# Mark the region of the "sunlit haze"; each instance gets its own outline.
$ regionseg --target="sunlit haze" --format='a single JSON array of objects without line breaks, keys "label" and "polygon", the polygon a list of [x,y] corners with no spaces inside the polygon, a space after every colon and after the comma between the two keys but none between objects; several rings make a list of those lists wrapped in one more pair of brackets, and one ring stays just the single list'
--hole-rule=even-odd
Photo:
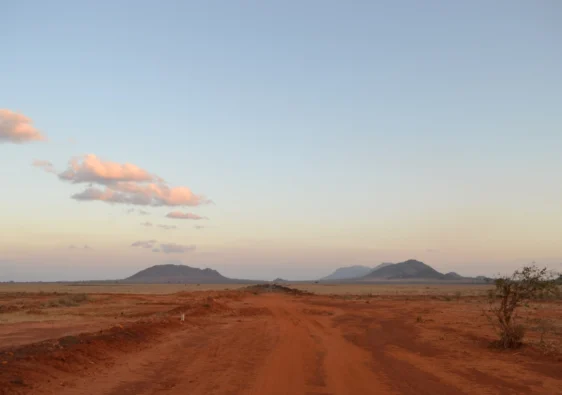
[{"label": "sunlit haze", "polygon": [[229,277],[256,279],[318,279],[339,267],[418,259],[444,272],[455,271],[464,275],[494,275],[533,261],[561,271],[562,267],[562,3],[556,1],[477,1],[463,2],[412,2],[280,1],[276,2],[18,1],[3,2],[0,40],[3,50],[0,85],[0,281],[77,280],[122,278],[151,265],[169,262],[212,268]]}]

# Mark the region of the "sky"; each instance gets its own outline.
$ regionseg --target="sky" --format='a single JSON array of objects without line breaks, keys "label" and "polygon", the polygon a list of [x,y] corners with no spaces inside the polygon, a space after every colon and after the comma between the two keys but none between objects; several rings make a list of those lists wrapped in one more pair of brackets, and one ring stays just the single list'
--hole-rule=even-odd
[{"label": "sky", "polygon": [[15,1],[0,0],[3,16],[0,37],[0,281],[74,280],[122,278],[151,265],[174,261],[201,268],[210,267],[232,277],[308,279],[325,276],[338,267],[419,259],[441,271],[456,271],[465,275],[489,275],[510,271],[533,261],[562,271],[562,3],[556,0],[516,1],[263,1]]}]

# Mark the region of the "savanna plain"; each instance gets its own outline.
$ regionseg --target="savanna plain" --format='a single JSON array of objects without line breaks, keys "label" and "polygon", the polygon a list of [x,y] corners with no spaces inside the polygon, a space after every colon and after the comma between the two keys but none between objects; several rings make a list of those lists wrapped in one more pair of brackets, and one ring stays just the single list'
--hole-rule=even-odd
[{"label": "savanna plain", "polygon": [[536,300],[521,307],[517,318],[526,328],[524,345],[520,348],[507,350],[492,346],[497,336],[486,310],[489,285],[351,285],[300,284],[285,287],[229,285],[154,285],[0,284],[0,394],[194,394],[323,394],[562,394],[562,303],[560,299]]}]

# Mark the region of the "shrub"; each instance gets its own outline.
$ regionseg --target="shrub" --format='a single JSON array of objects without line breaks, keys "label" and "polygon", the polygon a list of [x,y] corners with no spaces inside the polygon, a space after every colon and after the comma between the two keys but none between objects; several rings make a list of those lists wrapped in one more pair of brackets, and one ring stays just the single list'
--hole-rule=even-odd
[{"label": "shrub", "polygon": [[517,323],[517,311],[519,307],[529,301],[553,292],[556,288],[555,282],[548,273],[546,268],[541,269],[533,264],[515,272],[510,276],[505,276],[497,278],[494,282],[496,288],[489,292],[489,308],[486,313],[491,323],[498,333],[500,339],[495,343],[503,348],[515,348],[520,346],[525,333],[525,329],[522,325]]},{"label": "shrub", "polygon": [[80,294],[76,294],[70,295],[71,300],[75,302],[76,303],[80,303],[88,301],[89,298],[87,294],[81,293]]},{"label": "shrub", "polygon": [[72,294],[66,295],[55,300],[51,300],[46,303],[46,307],[55,307],[66,306],[64,307],[76,306],[81,303],[85,302],[89,299],[87,294]]}]

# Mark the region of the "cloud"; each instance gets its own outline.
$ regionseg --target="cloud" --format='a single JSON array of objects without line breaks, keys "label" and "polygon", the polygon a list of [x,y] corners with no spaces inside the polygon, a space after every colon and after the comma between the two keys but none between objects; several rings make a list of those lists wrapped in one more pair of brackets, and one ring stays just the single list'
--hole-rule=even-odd
[{"label": "cloud", "polygon": [[32,164],[34,166],[40,168],[49,173],[51,173],[55,174],[56,172],[53,165],[50,161],[42,160],[34,160]]},{"label": "cloud", "polygon": [[[158,224],[154,226],[167,230],[177,229],[177,226],[171,225],[166,225]],[[146,221],[148,222],[141,223],[141,226],[148,227],[153,227],[153,223]]]},{"label": "cloud", "polygon": [[204,229],[205,227],[201,225],[195,225],[194,228],[198,230]]},{"label": "cloud", "polygon": [[5,142],[18,144],[35,141],[41,141],[46,140],[46,137],[32,125],[33,123],[31,119],[21,114],[5,109],[0,109],[0,144]]},{"label": "cloud", "polygon": [[112,185],[109,185],[102,189],[95,187],[90,187],[82,192],[72,195],[73,200],[88,201],[96,200],[105,202],[149,206],[195,206],[211,202],[202,196],[196,195],[187,187],[179,187],[171,188],[166,185],[153,183],[144,185],[135,183],[117,183]]},{"label": "cloud", "polygon": [[160,247],[161,251],[167,254],[174,253],[184,253],[192,251],[196,249],[196,246],[192,245],[183,245],[172,243],[168,243],[170,244],[160,244]]},{"label": "cloud", "polygon": [[139,212],[137,213],[142,216],[150,215],[150,213],[146,211],[139,209],[137,209],[131,208],[126,211],[128,213],[126,214],[131,214],[135,212]]},{"label": "cloud", "polygon": [[174,253],[184,253],[192,251],[196,249],[196,245],[184,245],[173,243],[163,243],[159,245],[159,249],[156,244],[158,242],[155,240],[148,240],[146,241],[138,241],[131,244],[131,247],[137,247],[141,248],[150,249],[154,252],[162,252],[167,254]]},{"label": "cloud", "polygon": [[88,250],[93,249],[87,245],[85,245],[82,247],[78,247],[74,245],[71,245],[67,248],[70,249],[84,249]]},{"label": "cloud", "polygon": [[138,241],[131,244],[131,247],[150,248],[153,248],[155,243],[158,241],[154,240],[148,240],[146,241]]},{"label": "cloud", "polygon": [[163,229],[168,230],[177,229],[177,226],[173,225],[164,225],[161,224],[157,225],[157,226]]},{"label": "cloud", "polygon": [[[114,204],[125,204],[147,206],[197,206],[203,204],[212,203],[212,201],[201,195],[196,195],[188,187],[171,187],[162,178],[147,171],[133,164],[128,163],[124,164],[102,160],[95,155],[90,154],[71,159],[66,170],[58,174],[59,179],[76,184],[85,183],[89,184],[86,189],[71,196],[72,199],[80,201],[101,201]],[[139,210],[140,215],[150,214],[145,211]]]},{"label": "cloud", "polygon": [[108,161],[103,161],[93,154],[88,154],[81,157],[76,157],[70,160],[68,167],[65,171],[59,174],[59,178],[74,183],[95,183],[104,184],[127,181],[152,181],[159,178],[152,175],[145,170],[133,164],[127,163],[122,164]]},{"label": "cloud", "polygon": [[198,220],[209,219],[206,217],[200,216],[196,214],[192,213],[188,213],[188,212],[184,213],[177,211],[173,211],[175,212],[171,212],[166,215],[167,218],[178,219],[183,219]]}]

